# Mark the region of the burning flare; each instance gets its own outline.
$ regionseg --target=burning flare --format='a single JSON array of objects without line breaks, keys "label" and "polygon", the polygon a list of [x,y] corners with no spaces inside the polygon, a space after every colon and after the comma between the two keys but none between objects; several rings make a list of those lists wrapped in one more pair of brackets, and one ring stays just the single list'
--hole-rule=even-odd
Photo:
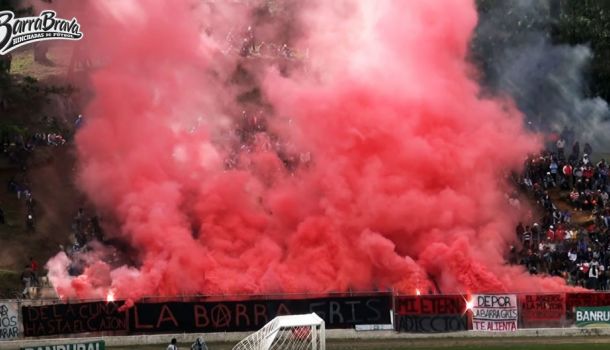
[{"label": "burning flare", "polygon": [[115,300],[115,295],[114,291],[109,291],[106,297],[106,301],[109,303],[114,302]]}]

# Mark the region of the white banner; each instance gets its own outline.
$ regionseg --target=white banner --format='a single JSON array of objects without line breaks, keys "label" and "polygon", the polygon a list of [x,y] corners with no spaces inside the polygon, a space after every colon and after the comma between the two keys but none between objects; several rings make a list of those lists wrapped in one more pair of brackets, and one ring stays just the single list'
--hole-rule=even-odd
[{"label": "white banner", "polygon": [[19,305],[15,302],[8,302],[0,301],[0,341],[5,340],[10,340],[18,338],[21,336],[19,322],[18,314],[19,310]]},{"label": "white banner", "polygon": [[473,305],[472,309],[473,317],[473,330],[480,331],[494,331],[498,332],[509,331],[517,331],[518,309],[517,298],[515,294],[499,295],[479,295],[473,295]]}]

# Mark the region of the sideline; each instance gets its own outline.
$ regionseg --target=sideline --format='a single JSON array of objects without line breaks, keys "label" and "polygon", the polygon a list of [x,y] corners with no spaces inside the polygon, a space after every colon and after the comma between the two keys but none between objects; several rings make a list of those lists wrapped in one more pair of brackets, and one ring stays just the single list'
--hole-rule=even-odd
[{"label": "sideline", "polygon": [[[336,329],[326,330],[326,339],[341,340],[352,340],[365,339],[369,340],[380,339],[440,339],[438,340],[477,338],[533,338],[606,337],[610,336],[610,328],[542,328],[540,329],[521,329],[514,332],[501,332],[467,331],[447,333],[399,333],[392,331],[356,331],[352,329]],[[206,342],[236,343],[253,332],[232,332],[230,333],[208,333],[204,334],[196,333],[117,336],[107,336],[40,339],[24,339],[9,341],[0,341],[0,350],[19,349],[26,346],[31,347],[46,345],[51,345],[104,340],[107,347],[141,345],[147,345],[168,344],[168,339],[176,338],[178,342],[190,343],[198,336],[202,334]]]}]

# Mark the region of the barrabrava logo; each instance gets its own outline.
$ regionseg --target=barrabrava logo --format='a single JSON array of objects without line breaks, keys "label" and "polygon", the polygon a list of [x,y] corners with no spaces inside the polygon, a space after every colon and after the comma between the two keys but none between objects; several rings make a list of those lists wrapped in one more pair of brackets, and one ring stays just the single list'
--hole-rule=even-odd
[{"label": "barrabrava logo", "polygon": [[56,17],[55,11],[50,10],[46,10],[41,12],[39,16],[35,17],[23,17],[17,18],[12,11],[0,11],[0,54],[5,54],[17,48],[30,43],[47,40],[80,40],[83,36],[78,22],[75,17],[70,20],[63,19]]}]

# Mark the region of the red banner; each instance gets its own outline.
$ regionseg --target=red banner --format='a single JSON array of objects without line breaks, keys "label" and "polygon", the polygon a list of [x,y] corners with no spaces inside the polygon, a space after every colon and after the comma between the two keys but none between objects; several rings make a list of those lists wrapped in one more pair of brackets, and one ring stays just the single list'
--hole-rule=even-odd
[{"label": "red banner", "polygon": [[610,306],[610,293],[602,293],[591,292],[587,293],[566,293],[566,314],[569,319],[573,319],[576,306],[577,307],[591,307],[606,306]]},{"label": "red banner", "polygon": [[541,294],[539,295],[528,295],[520,296],[521,312],[524,321],[559,321],[565,314],[565,299],[563,294]]},{"label": "red banner", "polygon": [[395,310],[398,315],[460,315],[464,314],[466,307],[466,302],[464,297],[459,295],[424,295],[422,296],[397,296],[395,299]]}]

